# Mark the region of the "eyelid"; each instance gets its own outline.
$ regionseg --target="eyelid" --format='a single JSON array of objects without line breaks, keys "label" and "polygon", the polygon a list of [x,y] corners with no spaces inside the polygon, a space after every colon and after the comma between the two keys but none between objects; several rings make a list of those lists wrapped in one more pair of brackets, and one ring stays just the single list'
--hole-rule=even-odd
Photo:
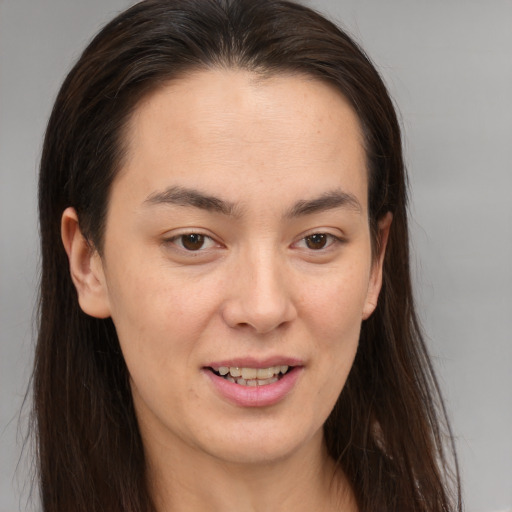
[{"label": "eyelid", "polygon": [[[300,236],[292,245],[293,248],[305,249],[309,252],[314,253],[321,253],[327,251],[336,245],[345,243],[346,241],[345,237],[341,234],[336,234],[332,233],[330,229],[324,228],[326,229],[318,228],[302,234]],[[298,247],[299,243],[304,242],[309,237],[313,236],[315,235],[325,235],[329,238],[330,242],[324,247],[319,249],[311,249],[306,246],[302,247]]]},{"label": "eyelid", "polygon": [[[207,233],[203,230],[199,228],[194,228],[188,229],[185,230],[171,233],[163,237],[162,241],[163,245],[171,245],[173,249],[178,251],[184,254],[194,256],[215,248],[224,246],[211,234]],[[196,250],[189,250],[175,242],[182,237],[193,234],[201,235],[204,239],[208,239],[210,242],[207,247],[202,247]]]}]

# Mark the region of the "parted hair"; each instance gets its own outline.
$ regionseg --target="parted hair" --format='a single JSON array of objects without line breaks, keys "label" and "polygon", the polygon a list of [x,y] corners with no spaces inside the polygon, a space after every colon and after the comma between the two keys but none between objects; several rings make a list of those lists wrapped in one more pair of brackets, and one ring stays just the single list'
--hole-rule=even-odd
[{"label": "parted hair", "polygon": [[369,215],[374,251],[378,243],[376,224],[389,211],[394,215],[383,268],[383,283],[378,305],[370,318],[363,322],[357,355],[348,380],[324,427],[328,451],[352,483],[361,512],[443,512],[461,509],[456,456],[443,402],[416,316],[410,277],[407,214],[407,178],[403,159],[400,129],[393,103],[377,70],[359,46],[342,30],[311,9],[295,3],[276,0],[146,0],[133,6],[108,23],[86,48],[60,88],[47,128],[40,167],[39,205],[42,258],[37,344],[33,380],[33,430],[36,442],[39,486],[43,512],[155,512],[146,481],[146,462],[131,395],[128,374],[112,319],[97,319],[82,313],[68,269],[67,257],[61,241],[60,224],[63,211],[70,206],[76,208],[81,230],[89,243],[101,253],[110,188],[126,153],[126,125],[141,100],[164,84],[195,70],[230,67],[268,76],[284,73],[304,74],[333,85],[351,104],[362,126],[367,161]]}]

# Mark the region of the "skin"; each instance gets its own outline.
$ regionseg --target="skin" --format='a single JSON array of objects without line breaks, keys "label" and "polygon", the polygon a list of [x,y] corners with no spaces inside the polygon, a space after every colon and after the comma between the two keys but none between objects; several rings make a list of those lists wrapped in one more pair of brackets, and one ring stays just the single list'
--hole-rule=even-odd
[{"label": "skin", "polygon": [[[263,79],[249,72],[237,70],[211,70],[194,73],[163,87],[140,103],[127,127],[128,153],[111,191],[102,255],[88,245],[81,234],[75,210],[68,208],[62,218],[62,235],[82,309],[93,317],[112,317],[130,374],[134,402],[148,461],[150,486],[159,511],[341,510],[357,510],[350,487],[325,450],[322,427],[344,385],[355,356],[362,321],[374,311],[381,285],[382,264],[391,218],[390,214],[379,222],[380,252],[372,259],[367,200],[367,175],[361,130],[354,111],[340,93],[327,84],[299,75],[280,75]],[[300,359],[302,370],[292,391],[274,406],[241,408],[220,395],[205,375],[204,367],[216,360],[249,356],[259,359],[278,355]],[[176,186],[229,203],[229,211],[218,211],[176,202]],[[184,234],[204,234],[204,244],[197,250],[186,250]],[[316,199],[316,211],[298,212],[298,205]],[[325,200],[341,194],[349,202]]]}]

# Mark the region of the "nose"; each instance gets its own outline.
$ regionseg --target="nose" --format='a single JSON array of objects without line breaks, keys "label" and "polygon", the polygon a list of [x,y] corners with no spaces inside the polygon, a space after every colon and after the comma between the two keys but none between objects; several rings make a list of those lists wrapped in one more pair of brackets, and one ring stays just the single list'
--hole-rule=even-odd
[{"label": "nose", "polygon": [[233,276],[227,299],[223,307],[223,319],[231,328],[248,329],[260,334],[266,334],[293,321],[297,314],[291,291],[291,285],[279,257],[270,251],[260,251],[242,259]]}]

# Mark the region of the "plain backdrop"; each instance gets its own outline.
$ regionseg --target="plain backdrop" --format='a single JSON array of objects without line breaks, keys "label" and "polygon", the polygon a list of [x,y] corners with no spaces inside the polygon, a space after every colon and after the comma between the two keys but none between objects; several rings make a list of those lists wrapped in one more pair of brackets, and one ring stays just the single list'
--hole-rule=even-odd
[{"label": "plain backdrop", "polygon": [[[450,413],[459,453],[467,512],[492,512],[512,509],[512,0],[318,0],[308,2],[348,29],[369,53],[384,77],[400,110],[412,193],[411,214],[412,244],[418,305]],[[0,405],[0,512],[25,511],[30,483],[27,458],[18,465],[26,427],[27,409],[19,416],[30,373],[34,339],[33,322],[39,259],[36,202],[37,169],[44,129],[56,92],[69,68],[94,33],[116,13],[133,3],[127,0],[0,0]]]}]

